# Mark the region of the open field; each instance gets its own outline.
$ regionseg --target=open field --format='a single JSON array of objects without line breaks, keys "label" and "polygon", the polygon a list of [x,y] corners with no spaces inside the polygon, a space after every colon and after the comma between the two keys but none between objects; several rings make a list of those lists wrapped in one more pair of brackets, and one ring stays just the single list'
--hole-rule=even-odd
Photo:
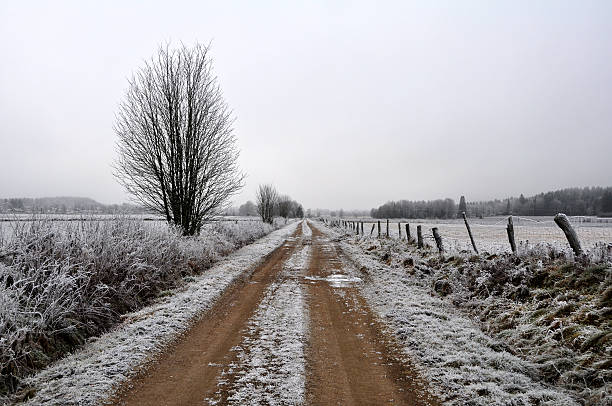
[{"label": "open field", "polygon": [[[28,227],[29,224],[35,222],[52,222],[58,230],[71,228],[75,227],[71,223],[88,224],[92,224],[122,220],[141,223],[143,227],[162,232],[168,229],[168,223],[161,216],[150,214],[128,215],[119,215],[101,214],[97,215],[83,214],[12,214],[0,213],[0,241],[4,240],[7,241],[18,232],[20,228]],[[261,223],[261,218],[252,216],[217,216],[205,224],[201,233],[206,233],[206,229],[212,229],[216,223],[223,222],[246,222]]]},{"label": "open field", "polygon": [[[402,238],[405,238],[405,224],[410,223],[411,237],[416,238],[416,226],[421,225],[425,242],[434,245],[431,229],[437,226],[443,239],[445,247],[449,252],[472,251],[471,244],[463,219],[434,220],[430,219],[391,219],[389,223],[389,235],[393,238],[399,238],[398,222],[402,224],[401,229]],[[533,247],[539,244],[550,245],[560,250],[569,250],[566,238],[561,229],[556,225],[551,217],[513,217],[514,223],[515,236],[519,249]],[[474,218],[468,219],[477,246],[480,250],[492,253],[509,252],[510,248],[506,231],[507,216],[482,218]],[[612,219],[587,217],[570,217],[571,222],[585,250],[593,249],[597,243],[612,244]],[[378,219],[365,218],[347,219],[363,222],[365,235],[369,236],[373,224],[377,224]],[[380,219],[382,235],[386,234],[386,220]],[[375,226],[372,236],[377,236],[377,230]]]}]

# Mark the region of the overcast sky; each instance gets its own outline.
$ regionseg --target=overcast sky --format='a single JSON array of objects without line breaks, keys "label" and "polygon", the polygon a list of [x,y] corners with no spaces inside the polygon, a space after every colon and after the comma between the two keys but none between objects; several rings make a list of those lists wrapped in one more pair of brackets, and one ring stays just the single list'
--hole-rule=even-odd
[{"label": "overcast sky", "polygon": [[240,166],[249,175],[243,192],[234,199],[238,204],[253,198],[257,184],[270,182],[309,208],[369,208],[393,199],[429,199],[451,197],[457,201],[463,193],[469,201],[532,193],[570,186],[612,185],[612,1],[482,1],[314,2],[152,1],[45,2],[0,0],[0,197],[85,196],[107,203],[129,200],[112,175],[116,137],[112,129],[117,106],[125,92],[128,77],[165,42],[211,43],[215,69],[227,101],[236,115],[235,129],[241,151]]}]

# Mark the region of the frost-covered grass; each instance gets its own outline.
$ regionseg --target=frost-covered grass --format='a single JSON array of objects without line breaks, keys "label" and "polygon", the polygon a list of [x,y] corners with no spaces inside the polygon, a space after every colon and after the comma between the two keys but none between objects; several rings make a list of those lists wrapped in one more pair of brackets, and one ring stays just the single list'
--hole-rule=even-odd
[{"label": "frost-covered grass", "polygon": [[254,270],[261,259],[281,244],[295,230],[296,224],[294,223],[236,251],[202,274],[188,278],[188,282],[176,292],[159,298],[155,303],[140,310],[126,315],[123,323],[97,339],[90,340],[79,350],[55,363],[33,376],[25,379],[23,396],[34,396],[26,403],[33,405],[97,405],[103,402],[119,384],[135,374],[140,366],[152,359],[178,335],[189,327],[192,320],[212,305],[222,292],[239,278]]},{"label": "frost-covered grass", "polygon": [[[308,327],[308,316],[300,279],[304,273],[310,253],[310,245],[305,245],[298,249],[286,263],[278,279],[267,288],[263,299],[254,315],[249,321],[246,333],[240,345],[233,349],[237,354],[237,361],[223,371],[224,379],[218,384],[222,387],[231,383],[227,404],[244,405],[296,405],[304,403],[305,389],[305,363],[304,352]],[[215,404],[219,399],[208,399],[210,404]],[[311,231],[304,222],[303,230]]]},{"label": "frost-covered grass", "polygon": [[395,240],[360,238],[339,238],[341,246],[362,273],[362,293],[372,308],[383,320],[404,350],[422,368],[422,373],[433,385],[445,405],[571,405],[580,404],[564,389],[543,382],[536,363],[515,353],[501,338],[491,336],[482,330],[479,322],[459,309],[446,297],[441,296],[432,288],[433,281],[425,276],[437,273],[435,267],[426,265],[417,257],[406,254],[406,243]]},{"label": "frost-covered grass", "polygon": [[41,368],[84,343],[87,338],[101,334],[119,321],[122,314],[139,309],[165,294],[168,290],[184,284],[186,279],[201,272],[223,256],[269,233],[274,227],[258,222],[220,222],[209,225],[200,237],[186,238],[167,227],[153,227],[142,221],[124,218],[117,218],[110,221],[97,221],[55,222],[41,219],[15,224],[9,229],[3,228],[0,240],[0,398],[16,390],[21,378]]}]

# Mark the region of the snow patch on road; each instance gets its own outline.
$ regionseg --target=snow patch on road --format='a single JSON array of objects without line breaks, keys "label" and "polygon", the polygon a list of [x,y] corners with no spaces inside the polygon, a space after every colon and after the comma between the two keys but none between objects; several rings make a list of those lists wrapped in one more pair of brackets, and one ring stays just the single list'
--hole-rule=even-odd
[{"label": "snow patch on road", "polygon": [[329,283],[330,286],[336,288],[345,288],[350,287],[357,283],[361,282],[361,279],[357,277],[352,277],[342,274],[333,274],[326,277],[308,276],[304,277],[305,280],[312,281],[323,281]]},{"label": "snow patch on road", "polygon": [[304,239],[310,240],[312,237],[312,231],[308,225],[306,221],[302,221],[302,232]]},{"label": "snow patch on road", "polygon": [[[227,389],[230,395],[227,404],[243,405],[247,404],[288,405],[303,404],[305,395],[305,349],[308,327],[308,317],[301,280],[307,266],[311,250],[311,245],[302,245],[285,264],[279,279],[271,284],[267,289],[264,297],[256,312],[249,322],[245,336],[240,345],[236,347],[238,361],[230,366],[223,374],[229,378],[220,382],[218,386],[232,385]],[[210,404],[218,403],[220,394],[220,390],[213,399],[207,399]],[[306,225],[302,232],[311,231]]]},{"label": "snow patch on road", "polygon": [[[439,297],[435,297],[402,269],[395,269],[385,265],[355,246],[343,241],[339,245],[365,274],[363,283],[359,285],[362,292],[372,309],[388,327],[402,347],[405,354],[418,363],[424,376],[432,383],[439,397],[448,405],[577,405],[575,401],[563,391],[543,385],[533,380],[533,365],[501,349],[504,347],[481,331],[477,325]],[[316,225],[331,235],[337,234],[321,224]]]},{"label": "snow patch on road", "polygon": [[279,246],[296,230],[298,223],[293,223],[235,252],[196,278],[181,291],[137,312],[128,315],[126,322],[108,333],[91,341],[74,354],[66,357],[30,378],[26,379],[26,384],[35,390],[35,396],[25,404],[32,405],[93,405],[98,404],[108,397],[119,384],[135,374],[137,368],[156,355],[180,333],[188,329],[192,320],[202,312],[211,307],[223,291],[245,273],[252,272],[263,257]]}]

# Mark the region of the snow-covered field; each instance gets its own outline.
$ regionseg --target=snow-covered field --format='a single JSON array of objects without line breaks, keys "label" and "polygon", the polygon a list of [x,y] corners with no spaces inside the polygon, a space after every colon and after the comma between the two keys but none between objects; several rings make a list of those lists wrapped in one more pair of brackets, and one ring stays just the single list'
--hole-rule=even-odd
[{"label": "snow-covered field", "polygon": [[[437,227],[442,238],[446,249],[450,252],[472,251],[471,245],[465,225],[462,219],[441,220],[421,219],[397,220],[389,220],[389,235],[393,238],[399,238],[398,222],[401,222],[401,236],[405,238],[405,224],[409,223],[412,238],[416,238],[418,225],[422,225],[422,231],[426,244],[435,245],[432,234],[432,228]],[[569,249],[566,238],[559,227],[555,224],[551,217],[518,217],[513,217],[516,243],[520,247],[532,247],[538,244],[550,244],[559,249]],[[509,252],[510,248],[506,230],[507,216],[478,219],[468,219],[476,244],[480,251],[492,253]],[[570,218],[584,249],[592,249],[598,242],[612,243],[612,219],[604,219],[577,217]],[[366,236],[370,235],[373,219],[358,219],[364,222],[364,232]],[[386,235],[386,220],[381,220],[381,233]],[[377,236],[377,227],[374,228],[373,236]]]},{"label": "snow-covered field", "polygon": [[[265,295],[255,314],[249,322],[245,336],[241,344],[233,349],[237,354],[238,361],[224,370],[222,375],[232,379],[219,381],[220,388],[231,382],[230,395],[226,404],[239,405],[294,405],[303,404],[305,387],[305,366],[304,349],[307,339],[308,317],[301,280],[304,274],[310,254],[311,245],[302,245],[286,263],[280,277],[267,288]],[[305,239],[310,230],[304,221],[303,229]],[[219,400],[213,399],[208,400],[210,404],[215,404]]]},{"label": "snow-covered field", "polygon": [[132,375],[137,367],[143,364],[162,350],[178,334],[188,328],[192,319],[211,306],[219,295],[240,276],[252,271],[260,260],[284,241],[287,236],[294,232],[297,224],[293,223],[284,228],[273,232],[260,240],[233,253],[205,272],[175,294],[167,296],[156,303],[126,317],[124,323],[103,336],[89,341],[83,348],[59,361],[24,382],[35,396],[25,404],[36,405],[95,405],[104,399],[112,389]]},{"label": "snow-covered field", "polygon": [[[155,214],[142,214],[122,215],[100,214],[95,215],[85,214],[22,214],[18,213],[14,214],[0,213],[0,241],[7,241],[12,238],[16,231],[21,227],[28,226],[29,223],[45,221],[46,222],[52,222],[58,230],[63,230],[71,227],[76,223],[83,223],[110,222],[120,220],[124,220],[136,222],[142,222],[143,226],[156,231],[164,231],[169,227],[165,219]],[[245,222],[262,223],[261,218],[252,216],[219,216],[211,221],[206,223],[201,230],[204,235],[208,229],[214,228],[216,223],[223,223],[227,224],[239,222]],[[285,220],[275,219],[278,226]]]},{"label": "snow-covered field", "polygon": [[341,247],[361,273],[364,283],[360,285],[365,298],[403,348],[405,352],[421,369],[422,374],[431,382],[445,405],[571,405],[578,404],[570,395],[562,390],[539,383],[532,364],[505,351],[503,344],[482,332],[479,326],[442,298],[432,295],[431,288],[422,285],[402,268],[388,266],[357,245],[341,240]]}]

